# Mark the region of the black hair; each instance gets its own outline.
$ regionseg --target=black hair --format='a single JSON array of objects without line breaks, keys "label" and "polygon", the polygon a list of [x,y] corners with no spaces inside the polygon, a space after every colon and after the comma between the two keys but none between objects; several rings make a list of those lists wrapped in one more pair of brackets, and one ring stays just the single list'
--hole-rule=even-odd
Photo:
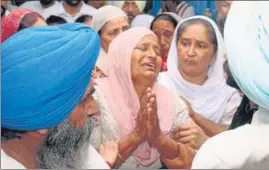
[{"label": "black hair", "polygon": [[79,18],[77,18],[75,22],[83,23],[88,20],[91,20],[92,18],[92,16],[88,15],[84,15],[80,16]]},{"label": "black hair", "polygon": [[57,16],[53,15],[49,17],[48,17],[46,21],[47,24],[50,25],[55,25],[67,23],[67,22],[64,18]]},{"label": "black hair", "polygon": [[146,0],[146,5],[143,11],[144,13],[148,13],[152,10],[153,6],[153,0]]},{"label": "black hair", "polygon": [[11,0],[11,4],[17,6],[19,6],[26,2],[28,0]]},{"label": "black hair", "polygon": [[155,17],[150,26],[151,31],[153,28],[154,23],[157,21],[163,20],[171,22],[173,25],[175,29],[178,23],[178,21],[174,18],[171,16],[167,14],[161,14],[159,15],[156,17]]},{"label": "black hair", "polygon": [[1,140],[8,140],[16,138],[20,139],[28,132],[26,131],[11,130],[6,128],[1,127]]},{"label": "black hair", "polygon": [[6,9],[5,7],[1,5],[1,17],[3,17],[5,15]]},{"label": "black hair", "polygon": [[85,4],[86,2],[86,4],[90,1],[88,0],[83,0]]},{"label": "black hair", "polygon": [[53,4],[54,2],[54,0],[40,0],[40,4],[45,7],[47,7]]},{"label": "black hair", "polygon": [[178,41],[187,28],[192,25],[200,24],[204,26],[206,28],[209,35],[209,41],[213,44],[214,48],[214,52],[216,53],[218,49],[218,45],[217,38],[215,31],[215,30],[211,24],[207,21],[203,19],[197,18],[193,19],[191,19],[186,21],[182,23],[178,29],[176,38],[177,42],[178,42]]},{"label": "black hair", "polygon": [[224,70],[227,76],[226,83],[227,84],[232,87],[237,89],[240,90],[239,86],[238,85],[234,79],[232,74],[229,68],[228,61],[225,61],[223,65]]}]

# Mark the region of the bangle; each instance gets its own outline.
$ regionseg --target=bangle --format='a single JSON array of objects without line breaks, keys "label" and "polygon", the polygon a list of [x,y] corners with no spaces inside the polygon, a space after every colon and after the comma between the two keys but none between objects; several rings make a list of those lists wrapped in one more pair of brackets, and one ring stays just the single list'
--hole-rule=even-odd
[{"label": "bangle", "polygon": [[111,170],[113,168],[112,164],[110,162],[106,162],[110,168]]}]

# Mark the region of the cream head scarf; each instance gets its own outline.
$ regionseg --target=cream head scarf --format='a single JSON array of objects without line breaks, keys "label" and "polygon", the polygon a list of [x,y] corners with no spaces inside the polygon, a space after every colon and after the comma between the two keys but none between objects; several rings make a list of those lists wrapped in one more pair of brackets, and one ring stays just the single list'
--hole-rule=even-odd
[{"label": "cream head scarf", "polygon": [[[219,123],[225,113],[226,106],[230,98],[235,91],[236,93],[236,89],[229,87],[226,83],[224,77],[224,71],[223,67],[225,50],[224,42],[221,34],[215,22],[209,18],[204,16],[196,16],[186,19],[182,20],[178,25],[175,31],[174,37],[172,41],[170,50],[168,56],[167,63],[168,71],[160,74],[159,83],[170,89],[175,92],[180,94],[189,101],[194,111],[200,114],[204,117],[216,123]],[[210,23],[214,29],[217,38],[218,48],[216,55],[216,59],[214,63],[210,67],[208,73],[208,79],[203,85],[199,85],[193,84],[185,80],[181,75],[178,69],[179,65],[178,66],[177,40],[177,32],[182,23],[186,22],[193,19],[201,19],[206,21]]]}]

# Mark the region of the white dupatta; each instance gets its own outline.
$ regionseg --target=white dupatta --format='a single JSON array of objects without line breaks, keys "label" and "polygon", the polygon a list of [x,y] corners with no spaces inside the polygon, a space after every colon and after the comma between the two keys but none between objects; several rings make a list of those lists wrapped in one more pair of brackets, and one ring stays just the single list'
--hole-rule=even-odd
[{"label": "white dupatta", "polygon": [[[227,85],[224,78],[224,72],[223,65],[224,61],[225,49],[224,42],[221,34],[217,26],[214,21],[207,17],[201,16],[196,16],[185,19],[180,22],[175,30],[174,37],[172,41],[170,50],[169,51],[167,63],[168,71],[160,74],[159,79],[159,83],[163,85],[173,91],[181,95],[190,102],[193,110],[201,115],[206,118],[216,123],[220,122],[225,112],[228,101],[236,90]],[[178,69],[179,65],[178,64],[177,43],[176,41],[177,31],[181,24],[189,20],[195,19],[197,18],[202,19],[208,21],[213,27],[215,31],[217,39],[218,45],[218,49],[215,62],[209,69],[208,74],[208,79],[203,85],[199,85],[193,84],[184,80],[180,73]]]}]

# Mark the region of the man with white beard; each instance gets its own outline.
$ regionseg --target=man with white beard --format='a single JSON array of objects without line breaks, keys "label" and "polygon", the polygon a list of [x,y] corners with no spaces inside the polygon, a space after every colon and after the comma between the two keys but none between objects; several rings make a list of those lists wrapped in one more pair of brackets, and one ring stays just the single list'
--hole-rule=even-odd
[{"label": "man with white beard", "polygon": [[18,168],[37,169],[41,168],[56,169],[70,168],[75,169],[107,169],[113,165],[118,155],[118,147],[117,142],[108,142],[100,148],[100,154],[91,146],[90,141],[91,132],[94,125],[92,122],[92,114],[96,113],[95,104],[91,95],[94,91],[93,86],[90,82],[91,76],[91,72],[96,62],[100,47],[100,41],[97,32],[85,25],[79,24],[65,24],[57,27],[34,27],[18,33],[2,44],[2,87],[1,91],[2,95],[1,144],[1,168],[6,169],[14,169]]}]

